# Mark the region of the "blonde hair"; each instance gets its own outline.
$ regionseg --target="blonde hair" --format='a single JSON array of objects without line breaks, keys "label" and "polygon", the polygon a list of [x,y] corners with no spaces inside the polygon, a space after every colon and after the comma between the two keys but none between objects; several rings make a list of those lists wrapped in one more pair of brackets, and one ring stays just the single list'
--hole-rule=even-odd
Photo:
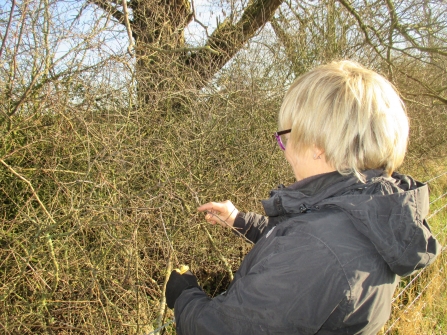
[{"label": "blonde hair", "polygon": [[363,181],[362,171],[370,169],[382,169],[389,175],[402,164],[407,147],[409,128],[409,124],[404,105],[394,87],[390,82],[377,73],[351,61],[339,61],[318,67],[299,77],[288,90],[279,113],[279,129],[292,129],[289,140],[294,150],[301,152],[314,146],[324,151],[326,160],[331,166],[342,174],[353,174]]}]

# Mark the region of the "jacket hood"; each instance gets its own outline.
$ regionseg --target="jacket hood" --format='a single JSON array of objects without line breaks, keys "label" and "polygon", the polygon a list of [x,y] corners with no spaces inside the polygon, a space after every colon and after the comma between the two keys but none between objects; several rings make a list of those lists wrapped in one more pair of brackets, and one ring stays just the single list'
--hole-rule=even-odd
[{"label": "jacket hood", "polygon": [[383,176],[383,171],[377,170],[365,171],[366,183],[362,183],[356,178],[352,176],[343,176],[337,173],[324,174],[307,182],[301,181],[286,188],[282,187],[272,191],[270,199],[262,201],[266,212],[269,217],[295,214],[299,215],[308,211],[315,211],[326,206],[336,206],[347,213],[355,227],[372,242],[378,252],[393,272],[400,276],[405,276],[432,263],[441,249],[437,240],[433,237],[425,219],[429,209],[429,193],[427,185],[416,181],[408,176],[395,173],[390,177]]}]

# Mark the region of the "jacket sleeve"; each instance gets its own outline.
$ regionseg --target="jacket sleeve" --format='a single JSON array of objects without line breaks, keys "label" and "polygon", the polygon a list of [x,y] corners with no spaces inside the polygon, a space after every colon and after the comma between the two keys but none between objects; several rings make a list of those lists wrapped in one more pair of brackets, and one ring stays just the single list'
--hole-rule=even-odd
[{"label": "jacket sleeve", "polygon": [[243,212],[239,212],[234,222],[233,226],[239,233],[243,235],[252,242],[256,243],[260,237],[263,233],[269,222],[269,217],[265,216],[251,212],[245,213]]},{"label": "jacket sleeve", "polygon": [[250,252],[260,252],[263,260],[251,266],[247,273],[242,276],[237,274],[227,292],[212,299],[208,298],[205,292],[195,288],[184,291],[176,301],[175,308],[177,335],[188,335],[207,334],[211,335],[236,334],[247,335],[254,334],[315,334],[332,312],[349,293],[349,285],[335,257],[325,245],[307,233],[300,236],[272,236],[260,240]]}]

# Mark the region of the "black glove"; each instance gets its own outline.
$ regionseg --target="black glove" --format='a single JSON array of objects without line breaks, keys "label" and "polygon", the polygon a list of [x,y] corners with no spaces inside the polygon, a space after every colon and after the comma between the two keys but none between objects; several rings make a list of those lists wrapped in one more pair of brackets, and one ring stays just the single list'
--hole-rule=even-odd
[{"label": "black glove", "polygon": [[177,270],[172,271],[166,287],[166,299],[168,307],[172,309],[174,308],[175,302],[184,290],[194,287],[199,287],[196,277],[189,271],[185,272],[184,274],[180,274]]}]

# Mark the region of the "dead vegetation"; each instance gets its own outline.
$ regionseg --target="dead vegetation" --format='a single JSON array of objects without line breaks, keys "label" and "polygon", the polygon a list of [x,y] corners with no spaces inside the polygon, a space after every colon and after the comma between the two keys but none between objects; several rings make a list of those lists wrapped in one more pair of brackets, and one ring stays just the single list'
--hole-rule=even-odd
[{"label": "dead vegetation", "polygon": [[[206,201],[231,199],[241,210],[263,212],[260,203],[277,184],[293,182],[292,174],[271,136],[276,129],[276,117],[285,89],[297,73],[332,58],[354,57],[386,73],[390,69],[386,57],[364,57],[358,52],[361,42],[333,39],[338,29],[328,30],[328,36],[310,32],[320,22],[312,6],[295,8],[310,17],[308,21],[297,24],[298,12],[285,12],[291,3],[286,1],[281,9],[285,16],[278,16],[277,29],[287,18],[292,24],[283,27],[282,33],[294,36],[291,27],[301,24],[305,35],[298,35],[293,45],[314,47],[311,51],[293,50],[275,37],[280,30],[267,29],[244,47],[205,87],[196,88],[203,79],[189,70],[187,76],[172,54],[151,49],[151,55],[157,56],[157,85],[147,84],[141,96],[141,84],[149,74],[135,71],[135,59],[126,52],[126,30],[93,5],[78,8],[71,1],[15,1],[14,11],[3,8],[1,30],[3,36],[0,84],[0,332],[8,334],[146,334],[171,319],[173,313],[164,306],[164,285],[169,268],[187,263],[211,297],[225,290],[230,280],[229,267],[235,272],[250,246],[229,232],[207,225],[195,208]],[[445,171],[445,104],[441,104],[446,80],[443,53],[434,53],[431,65],[412,55],[401,56],[393,64],[398,68],[393,77],[404,95],[412,121],[412,138],[404,171],[413,172],[423,181]],[[327,23],[344,22],[348,13],[332,2],[323,4],[340,15]],[[320,36],[333,46],[334,53],[323,52],[318,48]],[[60,45],[71,45],[64,57],[55,52]],[[443,217],[434,228],[445,234]],[[420,96],[421,87],[434,94]],[[287,60],[294,56],[302,61],[292,64]],[[442,196],[443,185],[435,193]],[[169,325],[165,333],[175,333]],[[89,19],[80,19],[86,11]],[[362,36],[361,31],[349,37]],[[438,44],[434,50],[444,50]],[[205,229],[211,234],[212,244]]]}]

